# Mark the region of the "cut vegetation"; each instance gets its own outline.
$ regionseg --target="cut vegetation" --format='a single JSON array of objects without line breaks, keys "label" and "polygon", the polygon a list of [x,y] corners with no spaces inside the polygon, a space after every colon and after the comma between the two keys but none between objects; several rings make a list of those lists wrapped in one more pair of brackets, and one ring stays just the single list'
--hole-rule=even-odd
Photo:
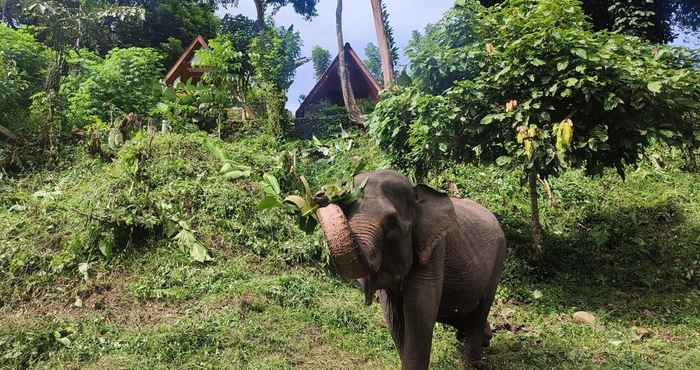
[{"label": "cut vegetation", "polygon": [[[362,135],[313,143],[291,141],[284,144],[282,154],[273,151],[273,138],[264,134],[230,143],[198,134],[172,134],[132,139],[110,164],[86,158],[79,149],[67,154],[61,168],[12,178],[2,184],[0,226],[5,236],[0,242],[0,366],[10,368],[329,368],[394,368],[399,361],[377,305],[364,306],[360,291],[336,277],[318,232],[308,236],[297,229],[295,218],[279,210],[255,211],[262,196],[262,173],[275,173],[285,192],[298,191],[297,175],[304,174],[315,187],[350,175],[360,156],[373,159],[368,168],[383,167],[382,154]],[[547,232],[544,260],[536,265],[525,263],[528,245],[528,198],[517,177],[498,168],[457,166],[430,179],[431,184],[445,189],[453,181],[460,194],[482,202],[500,216],[510,242],[507,269],[491,319],[496,334],[487,354],[494,368],[695,368],[700,360],[700,189],[694,185],[700,177],[678,170],[678,152],[661,149],[623,182],[612,172],[592,180],[577,172],[568,172],[551,184],[557,205],[545,206],[542,214]],[[435,338],[431,369],[463,368],[453,331],[440,327]],[[220,172],[226,163],[250,167],[250,173],[230,180]],[[595,320],[584,324],[573,316],[578,311],[590,312]],[[196,249],[203,248],[204,262],[198,262]]]}]

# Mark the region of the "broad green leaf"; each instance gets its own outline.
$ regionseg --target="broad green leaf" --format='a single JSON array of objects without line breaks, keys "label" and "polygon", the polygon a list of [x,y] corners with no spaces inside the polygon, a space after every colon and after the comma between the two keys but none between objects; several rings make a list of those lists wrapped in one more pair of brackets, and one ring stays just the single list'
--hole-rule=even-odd
[{"label": "broad green leaf", "polygon": [[280,195],[281,191],[279,184],[276,178],[272,175],[268,173],[263,174],[263,178],[265,181],[264,188],[263,190],[268,194],[270,194],[278,196]]},{"label": "broad green leaf", "polygon": [[305,199],[300,196],[296,195],[289,195],[291,196],[287,196],[284,200],[285,203],[290,203],[297,207],[301,212],[309,208],[309,204]]},{"label": "broad green leaf", "polygon": [[260,210],[283,207],[283,204],[277,196],[271,195],[267,195],[256,207]]},{"label": "broad green leaf", "polygon": [[232,168],[232,165],[229,163],[225,163],[222,167],[219,172],[223,174],[224,173],[230,172]]},{"label": "broad green leaf", "polygon": [[494,118],[494,115],[487,115],[481,120],[480,124],[483,125],[487,125],[493,122]]},{"label": "broad green leaf", "polygon": [[566,69],[568,67],[569,63],[568,61],[563,61],[558,63],[557,64],[557,69],[558,71],[562,71]]},{"label": "broad green leaf", "polygon": [[198,243],[193,244],[190,250],[190,255],[193,260],[197,262],[204,263],[204,262],[213,261],[213,258],[209,254],[206,248],[202,244]]},{"label": "broad green leaf", "polygon": [[233,180],[245,177],[249,177],[251,175],[250,171],[245,171],[235,170],[227,173],[223,175],[223,178],[229,180]]},{"label": "broad green leaf", "polygon": [[583,59],[587,59],[588,57],[586,50],[578,48],[576,48],[571,50],[571,52],[575,55]]},{"label": "broad green leaf", "polygon": [[647,86],[648,90],[656,94],[660,93],[662,88],[662,83],[658,81],[654,81],[656,82],[651,82],[647,84]]},{"label": "broad green leaf", "polygon": [[505,166],[510,164],[511,162],[512,164],[512,158],[508,156],[501,156],[496,159],[496,164],[499,166]]}]

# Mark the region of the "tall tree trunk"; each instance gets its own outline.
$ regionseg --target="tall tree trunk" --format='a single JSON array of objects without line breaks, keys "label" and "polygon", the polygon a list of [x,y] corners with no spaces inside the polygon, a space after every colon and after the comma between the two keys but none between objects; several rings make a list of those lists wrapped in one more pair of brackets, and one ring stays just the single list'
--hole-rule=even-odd
[{"label": "tall tree trunk", "polygon": [[338,69],[344,103],[352,121],[361,125],[363,124],[363,120],[361,112],[356,102],[348,74],[346,60],[345,47],[342,28],[342,0],[337,0],[336,23],[336,29],[339,54],[339,64]]},{"label": "tall tree trunk", "polygon": [[259,32],[263,29],[265,20],[265,5],[264,0],[254,0],[255,5],[256,9],[257,18],[256,21],[256,30]]},{"label": "tall tree trunk", "polygon": [[393,63],[391,59],[390,46],[386,34],[386,25],[385,25],[382,13],[382,5],[381,0],[371,0],[374,23],[380,55],[385,89],[391,89],[394,85],[394,76]]},{"label": "tall tree trunk", "polygon": [[530,205],[531,213],[531,221],[532,249],[531,251],[534,258],[539,259],[543,253],[543,231],[539,216],[538,192],[537,181],[537,174],[531,171],[528,176],[529,184]]}]

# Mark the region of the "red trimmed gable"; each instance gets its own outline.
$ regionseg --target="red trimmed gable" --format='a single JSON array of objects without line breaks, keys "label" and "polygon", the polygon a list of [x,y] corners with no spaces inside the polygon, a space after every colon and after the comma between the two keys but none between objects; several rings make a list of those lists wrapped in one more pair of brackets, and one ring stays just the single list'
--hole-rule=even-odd
[{"label": "red trimmed gable", "polygon": [[[342,91],[338,71],[339,59],[337,55],[331,64],[302,103],[294,115],[298,118],[303,117],[307,108],[312,105],[317,104],[324,100],[337,105],[343,105]],[[379,100],[380,86],[370,73],[359,57],[354,51],[348,42],[344,48],[347,57],[348,71],[351,86],[356,97],[360,99],[370,99],[375,102]]]},{"label": "red trimmed gable", "polygon": [[172,86],[176,80],[185,81],[189,80],[193,83],[197,83],[201,79],[203,72],[201,69],[193,68],[191,62],[195,56],[196,51],[203,48],[208,49],[208,45],[202,36],[198,35],[192,42],[169,70],[165,76],[164,81],[167,86]]}]

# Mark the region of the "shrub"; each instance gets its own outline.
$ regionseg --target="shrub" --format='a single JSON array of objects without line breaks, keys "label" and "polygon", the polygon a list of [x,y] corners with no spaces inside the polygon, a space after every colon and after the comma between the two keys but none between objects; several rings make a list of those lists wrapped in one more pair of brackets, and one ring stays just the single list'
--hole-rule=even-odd
[{"label": "shrub", "polygon": [[[524,179],[528,179],[531,193],[532,227],[536,246],[541,246],[537,198],[537,179],[558,175],[567,168],[584,167],[588,174],[599,174],[604,168],[613,167],[623,176],[627,165],[636,165],[645,147],[656,140],[680,146],[697,147],[700,142],[700,124],[696,113],[700,108],[700,72],[693,67],[698,60],[684,49],[649,44],[636,38],[605,32],[593,32],[578,2],[574,0],[558,1],[513,0],[483,12],[483,22],[479,27],[480,36],[486,41],[455,49],[467,57],[446,69],[469,68],[458,63],[479,66],[479,72],[472,77],[454,81],[443,93],[431,95],[412,87],[379,103],[370,123],[372,132],[378,137],[382,147],[388,150],[394,163],[422,175],[452,162],[494,162],[500,165],[520,168]],[[457,8],[470,7],[469,1],[458,1]]]},{"label": "shrub", "polygon": [[73,58],[74,68],[78,70],[69,78],[63,89],[63,93],[67,100],[68,106],[67,117],[73,126],[81,127],[94,121],[98,118],[106,122],[111,122],[121,115],[129,113],[146,114],[156,103],[161,92],[160,81],[163,72],[159,67],[163,57],[160,53],[152,49],[142,48],[130,48],[126,49],[112,49],[104,59],[91,55],[86,51],[81,51],[79,58]]}]

